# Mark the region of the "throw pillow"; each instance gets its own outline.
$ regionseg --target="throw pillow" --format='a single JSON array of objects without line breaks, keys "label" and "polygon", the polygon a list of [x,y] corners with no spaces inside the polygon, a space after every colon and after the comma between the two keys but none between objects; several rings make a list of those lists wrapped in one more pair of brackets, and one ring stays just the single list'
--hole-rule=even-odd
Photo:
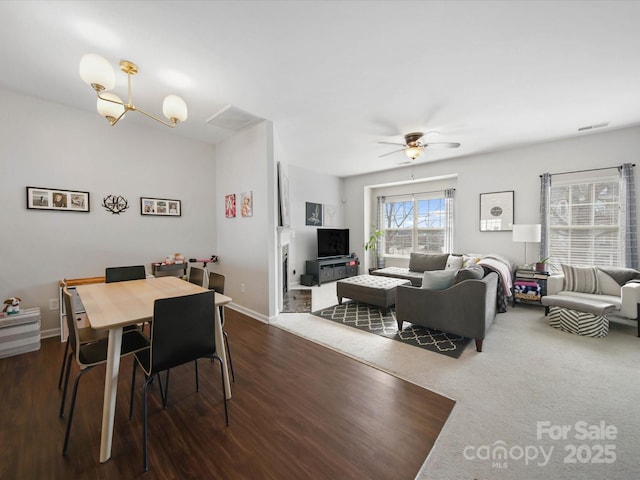
[{"label": "throw pillow", "polygon": [[445,268],[447,270],[457,270],[463,268],[463,257],[461,256],[451,255],[451,253],[448,257],[447,262]]},{"label": "throw pillow", "polygon": [[449,254],[410,253],[409,270],[416,272],[421,272],[435,270],[444,270]]},{"label": "throw pillow", "polygon": [[598,282],[600,293],[604,295],[621,296],[621,287],[615,279],[608,274],[603,271],[602,269],[598,268]]},{"label": "throw pillow", "polygon": [[423,275],[422,286],[423,289],[436,290],[443,290],[449,288],[453,284],[457,270],[436,270],[432,271],[425,271]]},{"label": "throw pillow", "polygon": [[478,255],[465,255],[467,254],[463,255],[463,268],[466,268],[475,265],[480,260],[480,256]]},{"label": "throw pillow", "polygon": [[484,268],[480,265],[476,264],[467,268],[460,269],[457,273],[454,280],[454,285],[468,279],[480,279],[484,278]]},{"label": "throw pillow", "polygon": [[578,267],[561,264],[564,277],[564,290],[577,292],[599,294],[600,290],[598,282],[597,269],[596,267]]}]

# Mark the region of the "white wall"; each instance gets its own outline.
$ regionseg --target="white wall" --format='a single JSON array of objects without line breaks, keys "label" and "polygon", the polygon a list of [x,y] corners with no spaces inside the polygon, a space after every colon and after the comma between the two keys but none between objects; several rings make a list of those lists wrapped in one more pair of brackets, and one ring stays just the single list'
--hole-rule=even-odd
[{"label": "white wall", "polygon": [[[96,113],[89,113],[9,92],[0,90],[0,102],[3,106],[0,116],[0,198],[2,226],[0,232],[3,259],[0,269],[0,299],[15,296],[21,297],[25,308],[39,306],[43,313],[42,329],[45,335],[59,328],[58,311],[49,311],[48,300],[58,297],[57,283],[61,278],[103,276],[105,267],[132,264],[144,264],[150,273],[150,264],[176,252],[195,257],[201,257],[220,252],[216,243],[215,147],[203,143],[185,139],[170,133],[167,128],[150,120],[143,127],[126,118],[112,128]],[[90,192],[90,213],[26,210],[26,186],[82,190]],[[140,216],[139,196],[178,199],[182,200],[182,217]],[[101,207],[102,199],[109,194],[123,195],[129,202],[129,209],[119,215],[113,215]]]},{"label": "white wall", "polygon": [[[274,191],[275,183],[273,164],[273,125],[266,121],[240,132],[216,147],[217,163],[215,181],[218,212],[211,215],[211,223],[215,222],[217,234],[219,262],[209,267],[226,275],[225,294],[231,296],[235,308],[265,322],[275,313],[275,290],[270,280],[273,269],[270,265],[275,249]],[[242,217],[239,204],[241,192],[253,191],[253,217]],[[224,212],[224,198],[230,194],[235,194],[238,204],[236,218],[226,218]]]},{"label": "white wall", "polygon": [[[290,188],[291,227],[295,234],[290,245],[289,258],[289,284],[292,285],[300,282],[300,275],[305,273],[305,261],[317,258],[317,229],[322,227],[309,226],[305,225],[305,202],[334,205],[337,211],[332,227],[339,228],[345,227],[343,219],[343,208],[341,188],[342,181],[337,177],[310,171],[306,169],[292,165],[286,167]],[[353,238],[349,238],[352,252],[356,245]]]},{"label": "white wall", "polygon": [[[539,175],[545,172],[556,173],[577,170],[615,166],[625,163],[637,163],[640,150],[640,128],[636,127],[597,134],[588,134],[578,138],[437,162],[425,163],[390,171],[346,178],[343,185],[343,197],[346,201],[344,213],[346,226],[350,229],[352,247],[362,258],[365,227],[371,223],[371,218],[365,218],[364,212],[370,210],[365,192],[366,187],[402,181],[410,182],[414,179],[425,179],[450,175],[457,175],[456,196],[455,248],[456,252],[500,253],[518,262],[522,263],[524,251],[522,244],[512,242],[512,232],[479,232],[479,197],[481,193],[514,190],[514,223],[539,223]],[[637,193],[640,193],[640,173],[637,167],[634,172]],[[528,247],[528,256],[532,256],[538,245]],[[640,194],[636,199],[640,206]]]}]

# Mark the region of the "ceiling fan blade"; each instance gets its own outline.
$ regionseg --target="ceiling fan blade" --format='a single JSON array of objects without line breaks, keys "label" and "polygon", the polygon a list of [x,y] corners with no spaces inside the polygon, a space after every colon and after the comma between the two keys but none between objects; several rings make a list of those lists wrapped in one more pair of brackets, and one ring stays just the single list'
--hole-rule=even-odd
[{"label": "ceiling fan blade", "polygon": [[407,146],[403,143],[393,142],[388,142],[380,141],[377,143],[382,144],[396,145],[403,146]]},{"label": "ceiling fan blade", "polygon": [[396,153],[400,152],[404,150],[404,148],[402,149],[396,150],[380,155],[379,154],[379,158],[383,157]]},{"label": "ceiling fan blade", "polygon": [[460,147],[461,143],[449,142],[434,142],[432,143],[428,143],[424,145],[425,147],[446,148],[456,148]]}]

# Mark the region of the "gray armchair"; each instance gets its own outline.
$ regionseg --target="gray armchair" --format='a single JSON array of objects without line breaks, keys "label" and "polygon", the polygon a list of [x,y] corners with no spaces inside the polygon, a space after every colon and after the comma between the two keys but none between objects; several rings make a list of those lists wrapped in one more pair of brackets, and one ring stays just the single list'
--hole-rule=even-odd
[{"label": "gray armchair", "polygon": [[475,339],[477,352],[481,352],[483,340],[496,315],[498,277],[495,272],[491,272],[481,279],[472,279],[464,280],[443,290],[431,290],[413,286],[398,286],[396,293],[396,317],[399,331],[403,329],[403,321]]}]

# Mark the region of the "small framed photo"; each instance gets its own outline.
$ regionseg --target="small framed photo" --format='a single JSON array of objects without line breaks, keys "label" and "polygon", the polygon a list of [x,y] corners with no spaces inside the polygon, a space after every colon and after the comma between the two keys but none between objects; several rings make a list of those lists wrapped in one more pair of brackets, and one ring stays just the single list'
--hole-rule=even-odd
[{"label": "small framed photo", "polygon": [[241,213],[242,217],[249,217],[253,216],[253,198],[252,191],[247,192],[241,192]]},{"label": "small framed photo", "polygon": [[322,209],[323,205],[321,204],[309,202],[305,202],[305,211],[306,215],[305,220],[305,225],[310,226],[323,226],[323,213]]},{"label": "small framed photo", "polygon": [[27,209],[34,209],[60,211],[83,212],[90,212],[90,196],[89,192],[37,187],[26,187],[27,203]]},{"label": "small framed photo", "polygon": [[181,216],[181,201],[173,199],[163,199],[144,197],[140,198],[141,215],[166,216]]},{"label": "small framed photo", "polygon": [[495,192],[480,194],[480,231],[512,231],[514,218],[514,191],[503,191],[501,192]]},{"label": "small framed photo", "polygon": [[226,194],[225,197],[225,218],[236,218],[236,194]]}]

